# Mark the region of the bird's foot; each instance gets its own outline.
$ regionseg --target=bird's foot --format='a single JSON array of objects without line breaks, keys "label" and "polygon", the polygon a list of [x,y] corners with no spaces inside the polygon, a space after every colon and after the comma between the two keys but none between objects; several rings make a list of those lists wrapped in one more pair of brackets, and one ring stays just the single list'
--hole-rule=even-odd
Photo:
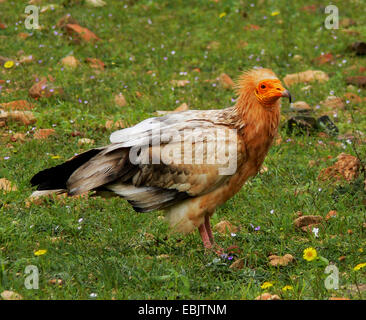
[{"label": "bird's foot", "polygon": [[223,258],[226,258],[235,254],[239,254],[240,253],[240,249],[239,246],[235,245],[229,246],[229,247],[225,249],[221,247],[216,244],[214,245],[215,249],[214,250],[217,255]]}]

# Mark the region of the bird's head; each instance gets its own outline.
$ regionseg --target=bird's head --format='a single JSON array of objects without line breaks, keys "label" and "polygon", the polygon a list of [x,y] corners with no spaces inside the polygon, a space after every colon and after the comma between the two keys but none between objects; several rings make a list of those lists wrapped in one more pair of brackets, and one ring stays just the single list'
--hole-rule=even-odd
[{"label": "bird's head", "polygon": [[253,69],[246,72],[240,77],[236,87],[239,97],[239,101],[250,103],[254,101],[259,102],[259,104],[265,108],[270,108],[274,106],[278,105],[278,100],[282,97],[288,97],[291,104],[291,96],[289,91],[284,88],[280,80],[275,75],[272,70],[268,69]]}]

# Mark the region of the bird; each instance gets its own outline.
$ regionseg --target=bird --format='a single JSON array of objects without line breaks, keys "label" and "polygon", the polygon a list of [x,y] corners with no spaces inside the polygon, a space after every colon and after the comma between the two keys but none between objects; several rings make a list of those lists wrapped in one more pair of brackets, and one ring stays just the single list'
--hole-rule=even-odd
[{"label": "bird", "polygon": [[291,102],[291,95],[272,70],[264,68],[253,68],[243,72],[236,82],[235,91],[237,97],[233,106],[221,109],[209,110],[189,110],[146,119],[136,125],[113,132],[110,137],[110,145],[91,149],[75,156],[65,162],[37,173],[30,180],[31,185],[37,187],[30,197],[37,197],[54,193],[58,194],[65,193],[69,196],[79,195],[89,191],[104,197],[115,196],[120,197],[128,201],[136,212],[164,211],[166,219],[173,230],[186,234],[198,229],[205,249],[222,252],[220,247],[216,244],[211,227],[210,220],[217,207],[221,206],[238,192],[248,179],[256,175],[260,169],[277,133],[280,119],[280,98],[285,97]]}]

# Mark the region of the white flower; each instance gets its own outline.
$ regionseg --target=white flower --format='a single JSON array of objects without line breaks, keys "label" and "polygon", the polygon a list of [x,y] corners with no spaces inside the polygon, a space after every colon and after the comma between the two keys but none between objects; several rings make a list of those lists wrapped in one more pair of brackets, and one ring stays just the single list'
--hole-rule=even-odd
[{"label": "white flower", "polygon": [[315,226],[312,230],[313,233],[315,237],[318,237],[319,228],[315,228]]}]

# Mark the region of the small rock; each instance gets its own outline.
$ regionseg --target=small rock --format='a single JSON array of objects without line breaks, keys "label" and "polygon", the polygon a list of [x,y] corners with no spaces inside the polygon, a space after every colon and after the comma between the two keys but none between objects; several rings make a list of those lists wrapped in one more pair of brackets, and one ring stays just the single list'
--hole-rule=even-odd
[{"label": "small rock", "polygon": [[331,218],[335,218],[337,215],[337,211],[333,210],[329,211],[325,218],[326,221],[330,220]]},{"label": "small rock", "polygon": [[213,49],[215,50],[219,48],[220,46],[220,42],[216,41],[211,41],[207,46],[206,48],[209,50]]},{"label": "small rock", "polygon": [[73,131],[71,134],[72,138],[73,137],[83,136],[83,134],[79,131]]},{"label": "small rock", "polygon": [[65,25],[66,32],[72,37],[76,37],[76,41],[78,42],[81,40],[88,42],[97,41],[101,39],[93,33],[93,32],[86,28],[79,26],[81,25],[75,24],[70,24],[70,23]]},{"label": "small rock", "polygon": [[286,254],[283,256],[279,256],[273,255],[269,256],[269,260],[270,260],[269,264],[273,266],[286,266],[295,259],[294,258],[291,254]]},{"label": "small rock", "polygon": [[352,294],[357,294],[358,296],[359,292],[363,292],[366,291],[366,283],[362,284],[362,283],[360,284],[356,284],[358,285],[354,284],[350,285],[346,288],[348,292]]},{"label": "small rock", "polygon": [[7,290],[6,290],[1,293],[1,296],[3,300],[21,300],[24,298],[21,295],[15,292]]},{"label": "small rock", "polygon": [[50,136],[55,134],[55,130],[53,129],[38,129],[34,134],[34,138],[37,139],[46,139]]},{"label": "small rock", "polygon": [[61,285],[63,284],[63,280],[61,279],[50,279],[48,282],[49,284],[54,285]]},{"label": "small rock", "polygon": [[359,174],[360,165],[361,165],[359,160],[357,157],[343,153],[342,153],[337,156],[338,161],[333,165],[320,171],[318,178],[319,180],[323,181],[331,179],[338,181],[344,179],[349,182],[357,178]]},{"label": "small rock", "polygon": [[222,234],[234,233],[238,232],[239,228],[231,224],[229,221],[224,220],[222,221],[221,221],[214,226],[214,230]]},{"label": "small rock", "polygon": [[335,96],[329,96],[325,101],[319,102],[326,107],[329,107],[333,109],[342,109],[345,107],[345,103],[344,103],[343,99]]},{"label": "small rock", "polygon": [[17,191],[17,187],[15,185],[5,178],[1,178],[0,181],[0,190],[4,190],[6,192]]},{"label": "small rock", "polygon": [[302,101],[298,101],[296,102],[291,104],[290,107],[293,110],[297,112],[308,112],[312,110],[311,108],[306,102]]},{"label": "small rock", "polygon": [[162,254],[155,257],[160,260],[163,259],[168,259],[170,256],[167,254]]},{"label": "small rock", "polygon": [[33,55],[24,55],[20,56],[18,63],[19,62],[21,64],[26,64],[30,63],[34,61],[34,59]]},{"label": "small rock", "polygon": [[313,131],[317,129],[317,122],[315,118],[306,116],[294,116],[296,117],[291,117],[287,122],[287,132],[291,134],[296,128],[299,133],[306,133],[308,134]]},{"label": "small rock", "polygon": [[153,234],[148,233],[144,233],[144,237],[148,240],[154,240],[155,238]]},{"label": "small rock", "polygon": [[334,56],[330,53],[325,53],[327,54],[323,54],[316,58],[312,60],[315,63],[321,65],[334,61]]},{"label": "small rock", "polygon": [[364,42],[356,42],[351,45],[351,49],[358,55],[366,55],[366,43]]},{"label": "small rock", "polygon": [[86,58],[86,60],[85,60],[91,68],[103,71],[105,69],[105,65],[104,62],[99,59],[95,58]]},{"label": "small rock", "polygon": [[358,23],[352,19],[348,18],[344,18],[339,21],[339,25],[344,28],[347,28],[351,26],[354,26]]},{"label": "small rock", "polygon": [[120,93],[116,95],[114,99],[116,105],[120,107],[123,107],[127,105],[127,102],[123,94],[121,93]]},{"label": "small rock", "polygon": [[297,83],[301,83],[305,82],[306,83],[316,81],[322,82],[327,81],[329,80],[329,76],[324,72],[319,70],[308,70],[303,72],[292,74],[287,74],[283,80],[286,86],[290,86]]},{"label": "small rock", "polygon": [[226,89],[232,89],[235,85],[234,81],[230,78],[230,76],[225,73],[223,73],[219,76],[219,80],[222,87]]},{"label": "small rock", "polygon": [[304,216],[302,215],[304,214],[300,211],[298,211],[294,214],[298,217]]},{"label": "small rock", "polygon": [[281,300],[279,296],[277,295],[273,295],[269,293],[264,293],[254,299],[257,300]]},{"label": "small rock", "polygon": [[45,97],[47,98],[53,96],[53,95],[62,94],[63,92],[62,88],[56,88],[51,82],[46,79],[48,78],[43,77],[40,81],[35,83],[29,90],[29,96],[35,99],[42,98],[40,97]]},{"label": "small rock", "polygon": [[178,112],[187,111],[189,108],[187,104],[186,103],[182,103],[179,107],[174,110],[174,112]]},{"label": "small rock", "polygon": [[34,123],[37,121],[32,112],[28,111],[17,111],[2,112],[0,109],[0,122],[14,121],[19,122],[25,125],[29,125]]},{"label": "small rock", "polygon": [[31,36],[29,35],[31,34],[22,32],[20,33],[16,36],[19,36],[17,37],[24,40],[28,38],[29,37]]},{"label": "small rock", "polygon": [[82,138],[78,140],[78,145],[94,144],[95,141],[92,139],[86,138]]},{"label": "small rock", "polygon": [[365,88],[366,86],[366,76],[353,76],[346,78],[347,85],[348,84],[355,85],[361,88]]},{"label": "small rock", "polygon": [[63,65],[68,68],[73,69],[74,69],[79,65],[79,61],[73,56],[67,56],[62,59],[61,60],[62,65]]},{"label": "small rock", "polygon": [[6,103],[0,103],[0,107],[10,110],[30,110],[34,108],[35,106],[27,101],[25,100],[16,100]]},{"label": "small rock", "polygon": [[244,265],[244,259],[239,259],[235,261],[230,265],[230,267],[228,268],[235,270],[239,270],[243,269]]},{"label": "small rock", "polygon": [[25,134],[21,133],[14,133],[16,134],[12,135],[11,140],[13,142],[18,142],[16,141],[23,142],[25,141]]},{"label": "small rock", "polygon": [[65,28],[67,24],[75,24],[77,25],[78,23],[74,18],[73,19],[69,13],[58,20],[57,25],[58,28],[63,29]]},{"label": "small rock", "polygon": [[320,117],[317,120],[317,128],[321,130],[325,131],[325,133],[329,135],[334,136],[338,135],[339,131],[338,127],[333,123],[329,117],[330,116],[325,115]]},{"label": "small rock", "polygon": [[293,56],[293,60],[296,62],[302,61],[303,59],[304,58],[300,55],[297,54]]},{"label": "small rock", "polygon": [[[356,94],[352,92],[348,92],[344,94],[345,99],[350,101],[352,103],[362,103],[364,100],[364,99],[359,96]],[[365,100],[366,101],[366,98]]]},{"label": "small rock", "polygon": [[306,216],[297,217],[299,218],[295,219],[294,224],[295,227],[300,228],[315,224],[319,224],[324,219],[320,216],[312,215],[304,215]]},{"label": "small rock", "polygon": [[125,128],[125,124],[124,124],[123,120],[114,121],[112,120],[107,120],[105,124],[105,128],[109,130],[112,129],[114,129]]}]

